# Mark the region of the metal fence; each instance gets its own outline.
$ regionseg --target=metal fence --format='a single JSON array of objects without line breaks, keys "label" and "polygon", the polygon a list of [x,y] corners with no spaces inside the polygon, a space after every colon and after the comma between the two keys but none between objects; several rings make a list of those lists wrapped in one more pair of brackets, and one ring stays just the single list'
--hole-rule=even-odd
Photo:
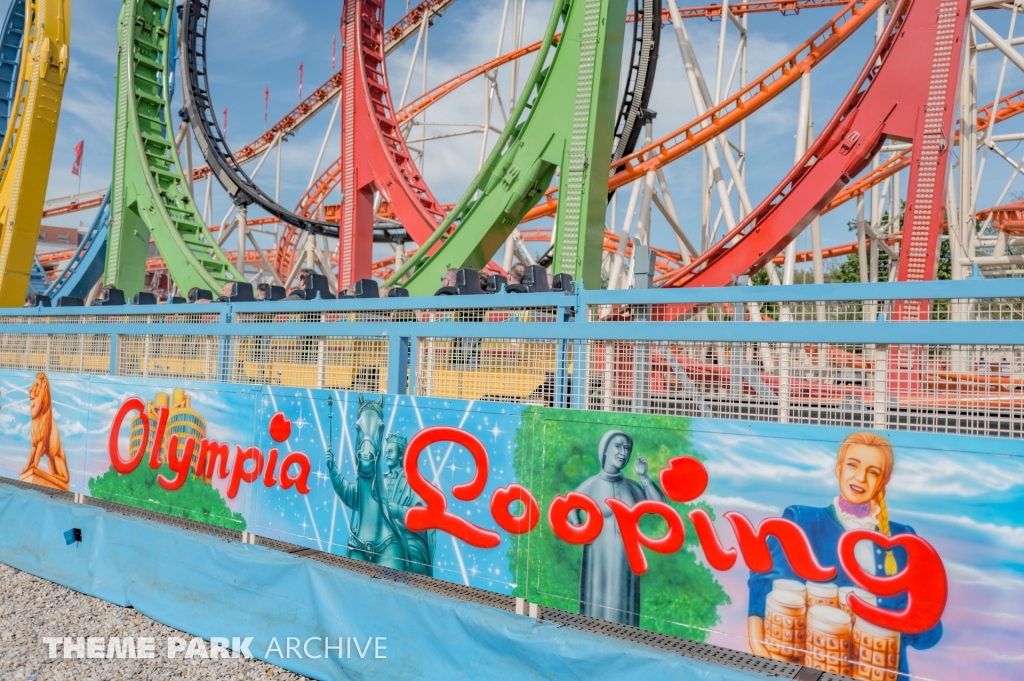
[{"label": "metal fence", "polygon": [[[971,434],[1024,438],[1024,281],[977,281],[962,282],[730,288],[669,291],[628,291],[401,299],[162,306],[157,312],[118,307],[115,314],[98,314],[95,308],[9,311],[0,321],[0,368],[8,369],[410,394],[440,398],[524,403],[589,410]],[[781,303],[770,298],[784,291],[788,300]]]}]

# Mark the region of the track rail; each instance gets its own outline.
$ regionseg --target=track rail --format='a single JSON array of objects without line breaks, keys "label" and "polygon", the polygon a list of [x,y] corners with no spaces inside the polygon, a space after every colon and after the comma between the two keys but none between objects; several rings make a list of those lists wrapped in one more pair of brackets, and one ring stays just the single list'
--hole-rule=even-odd
[{"label": "track rail", "polygon": [[13,0],[10,5],[2,27],[2,34],[0,34],[0,130],[0,134],[6,135],[12,106],[16,98],[16,89],[22,56],[22,47],[25,25],[25,0]]},{"label": "track rail", "polygon": [[[506,127],[484,166],[455,208],[415,255],[388,281],[393,284],[416,266],[406,285],[417,295],[430,295],[446,270],[452,267],[483,267],[551,182],[557,168],[561,167],[560,185],[569,199],[560,211],[558,224],[562,226],[555,248],[555,269],[571,273],[577,281],[585,278],[594,281],[599,277],[606,198],[607,175],[602,164],[591,164],[589,158],[611,158],[618,81],[625,21],[625,0],[602,0],[598,2],[572,1],[555,4],[533,71]],[[565,37],[556,43],[554,37],[561,26]],[[459,225],[442,241],[456,221]]]},{"label": "track rail", "polygon": [[[279,134],[283,137],[290,136],[333,101],[340,93],[342,80],[340,70],[311,93],[309,97],[272,126],[261,137],[233,152],[237,162],[244,163],[264,152],[274,141]],[[730,13],[736,16],[749,13],[779,12],[783,14],[798,14],[801,10],[846,5],[850,0],[773,0],[769,2],[738,3],[729,5]],[[539,41],[474,68],[430,91],[424,96],[438,95],[437,100],[462,84],[500,66],[537,51],[542,46]],[[721,16],[721,5],[680,8],[680,12],[684,19],[704,18],[713,20]],[[54,206],[50,209],[52,216],[98,207],[99,200]],[[443,3],[443,8],[435,4],[438,0],[426,0],[407,14],[412,17],[423,6],[430,5],[430,19],[441,14],[441,10],[450,6],[451,2]],[[194,168],[193,181],[203,180],[211,174],[211,168],[207,165]],[[390,37],[395,34],[393,28],[386,33],[385,48],[386,55],[401,44],[392,41]],[[407,119],[402,117],[403,112],[417,111],[412,105],[420,106],[419,100],[415,100],[399,113],[399,123]],[[669,21],[667,14],[663,13],[663,22]],[[450,88],[449,92],[439,92],[444,87]],[[628,15],[627,22],[634,19],[633,15]],[[435,102],[426,102],[424,108]]]},{"label": "track rail", "polygon": [[427,186],[406,145],[393,107],[385,65],[383,16],[385,0],[346,0],[341,28],[345,43],[344,56],[343,116],[341,151],[342,190],[343,194],[338,250],[339,287],[371,276],[372,249],[374,222],[374,192],[379,191],[387,201],[410,237],[419,244],[427,241],[446,216]]},{"label": "track rail", "polygon": [[662,0],[634,0],[632,51],[626,84],[617,123],[612,158],[613,163],[633,152],[641,134],[653,89],[659,53],[662,21],[646,21],[648,17],[663,17]]},{"label": "track rail", "polygon": [[151,235],[162,256],[167,259],[169,272],[176,285],[183,291],[196,287],[218,291],[224,283],[245,281],[241,274],[227,261],[191,198],[175,144],[171,97],[173,79],[174,29],[176,17],[172,0],[124,0],[119,25],[119,47],[113,176],[105,280],[132,295],[145,287],[145,265]]},{"label": "track rail", "polygon": [[280,220],[312,233],[338,237],[337,225],[296,215],[279,204],[259,187],[247,174],[226,143],[213,107],[208,78],[208,63],[206,57],[208,18],[212,0],[184,0],[181,10],[180,52],[183,62],[183,99],[187,122],[191,125],[201,152],[218,180],[236,205],[245,206],[254,204]]},{"label": "track rail", "polygon": [[899,3],[888,25],[842,105],[803,158],[766,199],[732,231],[690,265],[664,279],[663,285],[726,286],[735,274],[750,274],[770,262],[870,161],[888,138],[913,142],[915,159],[910,176],[899,277],[900,281],[934,279],[946,177],[946,166],[964,23],[970,8],[967,0],[915,0]]},{"label": "track rail", "polygon": [[[664,166],[701,147],[739,123],[769,103],[798,81],[802,73],[813,68],[842,44],[882,5],[883,0],[850,0],[838,14],[802,44],[752,82],[701,116],[673,132],[634,152],[615,165],[625,168],[611,177],[608,190],[614,191]],[[545,202],[535,207],[525,216],[524,221],[555,215],[558,210],[557,189],[546,191]]]},{"label": "track rail", "polygon": [[3,174],[0,178],[0,307],[20,307],[24,302],[32,274],[46,187],[49,179],[50,162],[34,163],[29,159],[52,159],[65,82],[69,65],[70,25],[70,0],[25,0],[24,12],[25,24],[20,63],[2,153]]}]

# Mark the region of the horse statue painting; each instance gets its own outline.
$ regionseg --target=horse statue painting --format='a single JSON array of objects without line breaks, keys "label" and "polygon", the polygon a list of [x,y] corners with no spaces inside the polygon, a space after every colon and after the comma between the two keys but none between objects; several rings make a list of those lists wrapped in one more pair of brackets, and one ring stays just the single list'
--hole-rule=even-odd
[{"label": "horse statue painting", "polygon": [[[53,414],[50,387],[47,376],[41,371],[29,391],[31,448],[28,462],[18,478],[22,481],[68,491],[70,476],[57,425]],[[40,468],[46,457],[47,470]]]},{"label": "horse statue painting", "polygon": [[384,431],[383,400],[366,400],[360,395],[356,424],[356,435],[353,445],[355,449],[357,482],[352,483],[342,477],[336,464],[332,448],[327,450],[327,463],[333,487],[344,504],[355,512],[351,525],[347,555],[351,558],[398,569],[405,570],[409,553],[398,520],[392,517],[389,509],[381,463]]}]

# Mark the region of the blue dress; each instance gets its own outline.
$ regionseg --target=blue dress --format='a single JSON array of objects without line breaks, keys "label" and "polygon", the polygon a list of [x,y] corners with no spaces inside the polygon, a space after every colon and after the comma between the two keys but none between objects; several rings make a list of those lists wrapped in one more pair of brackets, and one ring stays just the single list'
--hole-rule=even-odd
[{"label": "blue dress", "polygon": [[[831,581],[839,587],[852,587],[857,586],[843,570],[838,557],[838,545],[841,535],[846,531],[836,516],[833,507],[819,508],[803,506],[790,506],[783,512],[783,518],[794,522],[804,531],[808,538],[814,554],[823,567],[836,567],[836,577]],[[774,565],[770,571],[763,573],[752,572],[748,580],[749,594],[748,616],[764,617],[768,593],[772,590],[773,580],[780,579],[805,581],[793,572],[778,540],[772,535],[767,541]],[[909,674],[905,651],[908,646],[921,650],[932,648],[942,637],[942,627],[941,622],[929,631],[919,634],[900,634],[899,673]],[[890,610],[903,610],[907,605],[907,594],[903,593],[895,597],[878,599],[878,606]],[[885,551],[874,545],[875,575],[884,576]],[[892,549],[899,572],[907,566],[907,553],[903,547],[897,546]],[[916,534],[912,527],[890,521],[890,528],[893,536],[900,534]]]}]

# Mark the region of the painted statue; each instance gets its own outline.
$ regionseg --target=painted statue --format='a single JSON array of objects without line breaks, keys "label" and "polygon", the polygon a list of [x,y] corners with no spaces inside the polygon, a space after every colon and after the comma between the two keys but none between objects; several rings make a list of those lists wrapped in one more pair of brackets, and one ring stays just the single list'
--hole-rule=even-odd
[{"label": "painted statue", "polygon": [[[803,583],[793,571],[777,540],[773,536],[768,539],[773,565],[769,573],[751,573],[749,578],[748,635],[752,653],[789,661],[794,657],[807,664],[800,651],[772,645],[771,631],[765,626],[766,610],[770,599],[773,604],[787,601],[776,593],[780,587],[803,586],[806,604],[796,603],[800,608],[822,603],[835,591],[856,586],[840,565],[837,548],[842,533],[854,530],[870,530],[889,536],[915,533],[911,526],[891,521],[885,491],[894,470],[894,454],[891,445],[884,437],[872,432],[858,432],[848,436],[840,445],[835,470],[840,492],[827,507],[790,506],[784,510],[783,517],[796,523],[806,534],[817,560],[825,567],[835,566],[838,573],[831,584]],[[878,678],[896,678],[896,673],[909,674],[906,648],[927,649],[935,645],[943,635],[940,623],[927,632],[912,635],[871,630],[876,640],[890,639],[892,649],[877,671]],[[869,540],[863,540],[854,547],[855,560],[866,573],[880,577],[896,575],[907,567],[907,551],[900,545],[887,552]],[[877,603],[878,607],[896,611],[905,609],[908,605],[906,592],[894,598],[878,598],[865,592],[860,596]],[[858,626],[867,629],[871,624],[848,623],[838,614],[832,613],[835,620],[851,628],[851,661],[855,664],[860,655],[853,647],[856,642],[853,636]],[[834,608],[842,609],[843,596],[838,597],[823,614],[828,616]]]},{"label": "painted statue", "polygon": [[[31,449],[28,462],[21,473],[20,480],[68,491],[70,476],[57,425],[53,413],[50,388],[47,376],[41,371],[29,391]],[[43,471],[41,467],[44,456],[47,461],[47,469]]]},{"label": "painted statue", "polygon": [[384,482],[388,511],[398,530],[402,535],[408,552],[407,561],[407,570],[431,577],[435,544],[434,531],[422,532],[412,532],[405,527],[404,519],[407,511],[414,506],[423,506],[425,502],[410,488],[403,467],[403,463],[408,439],[398,433],[390,433],[385,442],[385,458],[388,469],[384,474]]},{"label": "painted statue", "polygon": [[[640,484],[624,477],[622,473],[631,458],[633,439],[625,432],[613,430],[604,434],[597,449],[602,471],[584,482],[575,490],[596,500],[602,511],[605,521],[601,533],[593,543],[584,546],[580,572],[579,613],[584,615],[618,623],[639,626],[640,616],[640,579],[631,569],[617,523],[610,508],[604,501],[609,498],[618,499],[631,506],[645,500],[666,501],[665,496],[648,474],[648,461],[639,455],[633,470],[641,480]],[[577,525],[583,522],[578,510],[570,514],[570,522]]]},{"label": "painted statue", "polygon": [[388,506],[383,472],[380,464],[384,431],[383,400],[365,400],[360,396],[356,424],[355,450],[357,482],[351,483],[342,477],[336,466],[333,451],[329,448],[327,452],[327,463],[333,487],[343,503],[354,511],[347,551],[348,557],[397,569],[405,569],[408,552],[399,524],[392,516]]}]

